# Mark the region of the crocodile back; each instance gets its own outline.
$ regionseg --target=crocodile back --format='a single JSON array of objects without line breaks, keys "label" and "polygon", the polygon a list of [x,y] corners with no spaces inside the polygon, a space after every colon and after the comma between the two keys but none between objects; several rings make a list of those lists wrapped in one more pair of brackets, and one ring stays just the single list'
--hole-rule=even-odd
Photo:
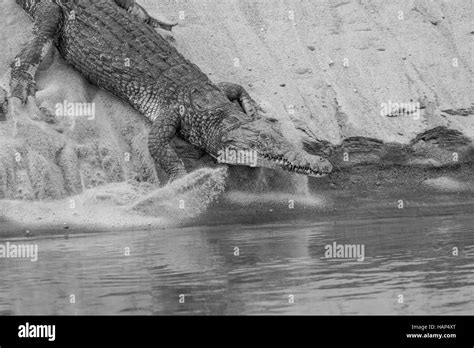
[{"label": "crocodile back", "polygon": [[150,26],[142,22],[115,4],[114,0],[77,0],[68,2],[64,1],[58,2],[64,13],[64,20],[59,34],[58,49],[67,62],[74,67],[94,84],[107,90],[121,98],[126,100],[144,113],[155,112],[144,107],[151,104],[150,98],[166,98],[171,93],[175,93],[180,87],[202,81],[208,81],[207,76],[195,65],[185,58],[158,33]]}]

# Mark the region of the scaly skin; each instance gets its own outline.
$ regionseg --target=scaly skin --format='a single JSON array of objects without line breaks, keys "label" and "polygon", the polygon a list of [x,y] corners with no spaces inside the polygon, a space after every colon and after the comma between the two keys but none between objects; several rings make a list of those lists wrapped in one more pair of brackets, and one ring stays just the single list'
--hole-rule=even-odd
[{"label": "scaly skin", "polygon": [[169,175],[171,181],[186,174],[183,163],[171,145],[172,138],[177,135],[216,158],[226,148],[257,152],[257,166],[283,169],[312,176],[321,176],[329,173],[333,168],[326,159],[308,154],[293,147],[282,135],[275,124],[275,120],[261,116],[256,103],[241,86],[230,83],[215,84],[194,64],[185,58],[159,34],[153,28],[160,27],[168,31],[176,24],[151,18],[134,0],[71,0],[67,1],[39,0],[16,0],[34,20],[34,39],[17,57],[12,67],[11,95],[26,102],[28,96],[34,96],[36,90],[34,78],[37,67],[51,46],[55,44],[64,59],[92,83],[110,92],[128,103],[153,122],[149,135],[149,149],[153,158]]}]

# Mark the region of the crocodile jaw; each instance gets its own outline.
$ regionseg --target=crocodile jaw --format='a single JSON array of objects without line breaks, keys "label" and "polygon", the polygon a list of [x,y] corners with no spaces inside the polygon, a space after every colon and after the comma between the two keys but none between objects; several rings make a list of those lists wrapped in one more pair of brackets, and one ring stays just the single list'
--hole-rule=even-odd
[{"label": "crocodile jaw", "polygon": [[220,163],[242,166],[267,168],[284,170],[293,173],[319,178],[328,175],[333,169],[332,164],[324,158],[319,156],[309,154],[303,151],[298,150],[289,145],[286,150],[276,149],[274,151],[264,150],[256,150],[238,142],[231,144],[227,142],[227,146],[223,146],[217,151],[209,151],[214,158]]},{"label": "crocodile jaw", "polygon": [[280,155],[268,154],[260,155],[257,160],[257,166],[260,167],[276,169],[281,169],[293,173],[319,178],[326,176],[332,171],[332,167],[331,163],[322,157],[310,155],[301,151],[292,150]]}]

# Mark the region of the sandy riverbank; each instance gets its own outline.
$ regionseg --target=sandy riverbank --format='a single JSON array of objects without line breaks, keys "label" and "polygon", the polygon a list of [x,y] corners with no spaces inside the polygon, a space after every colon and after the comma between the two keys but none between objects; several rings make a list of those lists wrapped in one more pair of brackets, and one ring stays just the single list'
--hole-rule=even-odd
[{"label": "sandy riverbank", "polygon": [[[174,29],[175,45],[215,81],[230,81],[242,84],[282,125],[284,134],[294,143],[310,152],[328,157],[335,165],[336,171],[330,178],[315,180],[277,172],[233,168],[228,179],[222,174],[208,175],[201,186],[184,191],[176,187],[160,189],[166,179],[150,158],[145,144],[149,125],[142,116],[107,93],[92,86],[52,51],[39,69],[37,103],[14,110],[15,118],[0,122],[0,234],[12,231],[20,235],[26,230],[44,231],[129,229],[187,223],[197,218],[209,204],[208,197],[230,202],[227,207],[238,207],[257,200],[264,207],[277,196],[318,194],[314,208],[329,209],[334,199],[349,192],[390,190],[395,185],[401,189],[421,187],[436,200],[437,195],[472,192],[472,174],[474,126],[472,91],[472,64],[470,48],[469,10],[466,2],[408,2],[290,1],[270,2],[262,0],[199,1],[143,3],[150,13],[175,19],[182,13],[179,26]],[[3,50],[0,56],[0,85],[8,90],[8,66],[31,37],[32,22],[13,0],[6,0],[0,18]],[[86,102],[95,104],[96,118],[55,118],[51,111],[56,103]],[[420,102],[419,117],[380,115],[383,102]],[[206,156],[176,140],[189,170],[216,165]],[[182,200],[194,202],[198,208],[184,214],[178,203]]]}]

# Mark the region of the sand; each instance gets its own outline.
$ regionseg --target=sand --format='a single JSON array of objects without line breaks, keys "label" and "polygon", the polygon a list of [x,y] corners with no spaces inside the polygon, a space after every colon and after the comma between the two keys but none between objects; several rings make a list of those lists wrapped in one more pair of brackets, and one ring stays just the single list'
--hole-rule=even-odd
[{"label": "sand", "polygon": [[[200,0],[180,2],[140,1],[152,15],[180,20],[174,31],[175,45],[216,82],[230,81],[242,84],[269,113],[280,121],[284,135],[297,145],[341,147],[341,152],[335,151],[331,160],[342,161],[342,154],[353,137],[371,138],[384,143],[384,151],[372,152],[356,163],[395,163],[393,157],[402,157],[394,148],[417,156],[403,158],[403,165],[438,167],[452,162],[453,152],[459,152],[462,161],[472,161],[474,131],[471,46],[470,3],[465,1],[332,1]],[[24,108],[14,104],[12,112],[16,117],[0,124],[0,221],[8,221],[10,226],[51,226],[74,225],[95,228],[132,227],[187,220],[187,215],[174,215],[176,189],[162,189],[166,179],[160,169],[155,167],[148,153],[146,139],[149,124],[141,115],[109,94],[94,87],[70,67],[52,50],[37,74],[38,90],[37,99]],[[4,0],[0,15],[2,46],[0,57],[0,86],[8,90],[10,62],[31,37],[32,22],[13,0]],[[274,182],[285,182],[284,192],[300,192],[307,182],[303,177],[259,171],[258,175],[239,169],[231,169],[231,180],[217,170],[204,185],[210,194],[198,203],[206,206],[223,191],[226,179],[231,188],[249,178],[264,177],[268,188],[282,187]],[[95,104],[96,117],[57,118],[52,115],[55,105],[65,101]],[[381,115],[383,103],[404,103],[409,101],[420,103],[420,115],[416,119],[411,115]],[[413,143],[417,136],[437,127],[455,132],[462,144],[440,146],[438,139],[422,138]],[[180,142],[189,169],[214,166],[209,158]],[[200,200],[203,190],[194,187],[185,197],[189,200]],[[79,202],[75,211],[68,208],[71,198]],[[250,191],[260,186],[247,182]],[[91,196],[109,198],[90,201]],[[189,214],[193,216],[200,213],[200,208]],[[230,197],[242,200],[238,193]]]}]

